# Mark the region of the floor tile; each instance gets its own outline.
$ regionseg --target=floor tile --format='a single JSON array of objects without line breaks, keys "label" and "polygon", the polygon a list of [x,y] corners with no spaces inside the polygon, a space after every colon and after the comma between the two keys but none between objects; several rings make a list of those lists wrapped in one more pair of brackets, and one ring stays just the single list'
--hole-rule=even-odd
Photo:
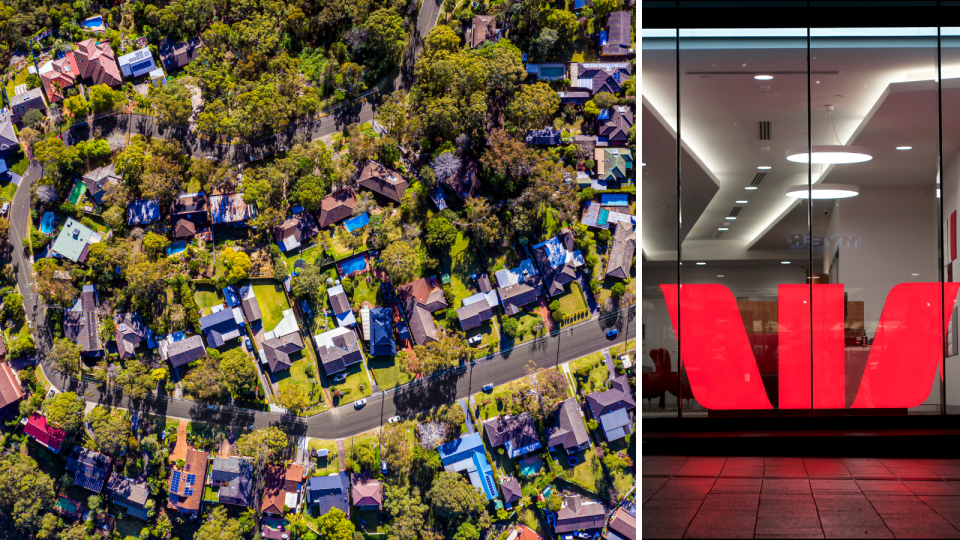
[{"label": "floor tile", "polygon": [[706,496],[705,495],[695,498],[652,498],[643,504],[643,508],[659,509],[664,508],[692,508],[695,510],[699,508]]},{"label": "floor tile", "polygon": [[892,495],[869,493],[866,496],[877,512],[884,516],[891,514],[903,514],[914,513],[918,516],[933,513],[933,509],[915,496]]},{"label": "floor tile", "polygon": [[883,527],[884,523],[879,514],[871,507],[856,510],[850,509],[839,511],[819,511],[819,516],[822,527],[864,526],[871,527]]},{"label": "floor tile", "polygon": [[760,493],[762,483],[762,479],[748,479],[726,478],[721,477],[716,480],[709,493]]},{"label": "floor tile", "polygon": [[885,524],[897,538],[960,538],[960,532],[942,517],[935,514],[931,516],[913,516],[907,515],[900,517],[891,517],[883,516]]},{"label": "floor tile", "polygon": [[783,534],[802,529],[820,529],[819,516],[815,513],[806,513],[768,515],[758,514],[756,524],[756,534]]},{"label": "floor tile", "polygon": [[786,493],[807,494],[811,493],[809,481],[805,479],[770,479],[764,478],[761,492],[780,493]]},{"label": "floor tile", "polygon": [[911,458],[880,458],[879,461],[882,465],[888,468],[894,467],[897,468],[925,468],[922,464],[915,459]]},{"label": "floor tile", "polygon": [[641,467],[641,476],[661,476],[666,477],[673,476],[680,469],[679,465],[652,466],[644,463]]},{"label": "floor tile", "polygon": [[835,511],[858,510],[868,509],[875,512],[874,508],[867,498],[861,494],[814,494],[814,501],[819,512],[830,511]]},{"label": "floor tile", "polygon": [[764,466],[765,459],[762,457],[728,457],[724,463],[724,467],[754,467],[758,466],[760,467]]},{"label": "floor tile", "polygon": [[861,493],[860,487],[854,480],[826,479],[809,479],[810,485],[813,494],[824,493]]},{"label": "floor tile", "polygon": [[701,512],[708,511],[748,511],[757,512],[759,504],[759,493],[709,493],[701,506]]},{"label": "floor tile", "polygon": [[858,480],[856,482],[862,492],[877,492],[895,494],[899,493],[910,494],[910,490],[905,485],[899,481],[893,480]]},{"label": "floor tile", "polygon": [[885,525],[881,527],[851,527],[847,526],[839,527],[830,527],[824,526],[823,530],[825,538],[838,538],[842,539],[863,538],[895,538]]},{"label": "floor tile", "polygon": [[752,511],[705,511],[701,509],[690,524],[684,537],[689,538],[752,538],[755,530],[756,513]]},{"label": "floor tile", "polygon": [[688,508],[659,508],[655,511],[644,512],[641,522],[641,538],[681,538],[687,527],[698,511],[698,507]]},{"label": "floor tile", "polygon": [[704,466],[713,466],[722,467],[727,460],[727,457],[711,457],[695,456],[687,459],[684,465],[689,466],[695,466],[699,467]]},{"label": "floor tile", "polygon": [[764,460],[764,466],[796,466],[803,467],[803,458],[793,457],[766,457]]},{"label": "floor tile", "polygon": [[824,538],[823,531],[819,528],[805,528],[803,529],[795,529],[792,531],[785,533],[757,533],[753,538],[778,539],[809,538]]},{"label": "floor tile", "polygon": [[721,471],[721,466],[697,467],[692,467],[684,464],[675,474],[676,477],[698,477],[713,478],[719,475]]},{"label": "floor tile", "polygon": [[810,499],[795,499],[789,500],[773,499],[761,498],[758,510],[758,515],[768,517],[782,515],[817,515],[817,508],[812,498]]},{"label": "floor tile", "polygon": [[764,466],[754,467],[730,467],[728,464],[720,473],[720,477],[743,478],[755,478],[759,479],[764,477]]},{"label": "floor tile", "polygon": [[647,504],[656,500],[667,500],[684,499],[701,501],[705,498],[707,493],[706,491],[694,490],[682,488],[678,488],[664,487],[651,496]]},{"label": "floor tile", "polygon": [[644,456],[643,464],[672,465],[680,466],[690,459],[686,456]]},{"label": "floor tile", "polygon": [[941,480],[941,478],[931,471],[923,467],[909,467],[905,468],[891,467],[888,470],[901,480]]},{"label": "floor tile", "polygon": [[[947,496],[925,495],[920,495],[919,498],[931,507],[960,507],[960,496]],[[952,486],[956,488],[958,486]]]},{"label": "floor tile", "polygon": [[901,481],[910,491],[916,495],[937,496],[960,496],[960,491],[946,482],[942,481]]},{"label": "floor tile", "polygon": [[774,492],[761,492],[761,501],[765,500],[774,501],[804,501],[813,502],[813,498],[811,494]]},{"label": "floor tile", "polygon": [[960,507],[952,506],[946,506],[934,508],[936,512],[954,527],[960,529]]},{"label": "floor tile", "polygon": [[792,465],[785,466],[771,465],[767,465],[764,469],[764,478],[774,478],[778,477],[787,478],[807,478],[807,471],[802,465],[798,466]]}]

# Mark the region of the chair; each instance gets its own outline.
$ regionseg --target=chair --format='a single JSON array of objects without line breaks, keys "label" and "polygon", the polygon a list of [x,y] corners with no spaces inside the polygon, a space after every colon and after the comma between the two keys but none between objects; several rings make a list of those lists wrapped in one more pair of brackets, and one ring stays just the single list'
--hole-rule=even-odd
[{"label": "chair", "polygon": [[641,396],[646,399],[657,398],[663,396],[669,383],[672,365],[669,353],[667,349],[660,348],[660,349],[651,350],[649,354],[654,364],[655,368],[654,373],[642,373]]}]

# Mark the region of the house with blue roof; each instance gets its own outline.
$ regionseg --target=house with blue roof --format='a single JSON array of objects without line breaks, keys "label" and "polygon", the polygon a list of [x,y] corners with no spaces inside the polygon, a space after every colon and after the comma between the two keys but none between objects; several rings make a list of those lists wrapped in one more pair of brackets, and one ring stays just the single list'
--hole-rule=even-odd
[{"label": "house with blue roof", "polygon": [[570,229],[563,228],[558,236],[533,246],[533,253],[544,280],[545,290],[549,297],[556,296],[563,293],[565,285],[578,277],[579,268],[586,263],[581,251],[574,249],[574,235]]},{"label": "house with blue roof", "polygon": [[328,476],[311,477],[307,486],[307,508],[317,505],[319,516],[327,513],[333,508],[338,508],[349,517],[350,513],[349,494],[350,482],[346,472],[342,471]]},{"label": "house with blue roof", "polygon": [[395,356],[397,352],[396,344],[393,338],[393,313],[391,309],[387,308],[373,308],[369,310],[370,318],[370,356]]},{"label": "house with blue roof", "polygon": [[224,296],[229,307],[238,307],[240,304],[240,299],[238,294],[236,290],[233,285],[228,285],[222,289]]},{"label": "house with blue roof", "polygon": [[151,223],[160,219],[160,211],[159,206],[156,200],[139,199],[131,202],[128,206],[128,225],[143,225]]},{"label": "house with blue roof", "polygon": [[[222,346],[229,340],[239,337],[241,333],[233,309],[221,309],[221,310],[201,318],[200,323],[207,342],[208,346],[216,348]],[[235,309],[239,312],[239,307]]]},{"label": "house with blue roof", "polygon": [[499,494],[496,482],[490,465],[486,458],[486,452],[482,438],[479,433],[474,433],[442,445],[437,448],[444,470],[448,472],[458,472],[466,475],[473,486],[484,494],[488,500],[495,500]]}]

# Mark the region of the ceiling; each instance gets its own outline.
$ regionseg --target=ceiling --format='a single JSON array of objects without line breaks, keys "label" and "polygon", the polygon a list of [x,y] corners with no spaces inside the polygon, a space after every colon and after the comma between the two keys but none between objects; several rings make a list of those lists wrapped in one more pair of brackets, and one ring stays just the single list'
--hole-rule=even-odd
[{"label": "ceiling", "polygon": [[[681,41],[680,66],[681,135],[685,151],[682,162],[683,212],[683,257],[704,260],[757,260],[790,258],[787,231],[806,230],[806,208],[783,194],[787,186],[807,183],[808,167],[785,160],[787,148],[807,145],[807,53],[804,40],[742,41],[713,39]],[[813,144],[851,144],[871,148],[874,159],[868,163],[812,168],[812,181],[872,186],[936,184],[939,148],[935,42],[887,38],[866,43],[831,39],[813,43],[810,102]],[[677,81],[676,50],[648,46],[644,38],[642,123],[643,255],[650,261],[676,259],[676,141]],[[960,115],[960,79],[943,79],[942,103],[944,119]],[[960,148],[960,123],[943,122],[943,155],[949,160]],[[943,76],[960,76],[960,51],[943,49]],[[770,140],[760,140],[758,122],[770,122]],[[756,191],[744,190],[760,171],[765,173]],[[756,81],[753,75],[776,71],[773,81]],[[823,106],[834,105],[835,132]],[[725,219],[735,205],[742,208],[735,221]],[[909,152],[894,150],[903,144],[914,147]],[[714,239],[721,226],[730,229]]]}]

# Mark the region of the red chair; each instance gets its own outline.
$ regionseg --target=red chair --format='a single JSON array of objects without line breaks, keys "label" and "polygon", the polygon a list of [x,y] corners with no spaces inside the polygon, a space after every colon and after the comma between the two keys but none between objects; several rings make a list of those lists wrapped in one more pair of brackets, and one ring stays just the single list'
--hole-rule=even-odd
[{"label": "red chair", "polygon": [[645,399],[656,398],[663,396],[669,383],[672,365],[668,350],[662,348],[649,351],[649,354],[654,364],[655,370],[653,373],[642,373],[642,384],[641,397]]}]

